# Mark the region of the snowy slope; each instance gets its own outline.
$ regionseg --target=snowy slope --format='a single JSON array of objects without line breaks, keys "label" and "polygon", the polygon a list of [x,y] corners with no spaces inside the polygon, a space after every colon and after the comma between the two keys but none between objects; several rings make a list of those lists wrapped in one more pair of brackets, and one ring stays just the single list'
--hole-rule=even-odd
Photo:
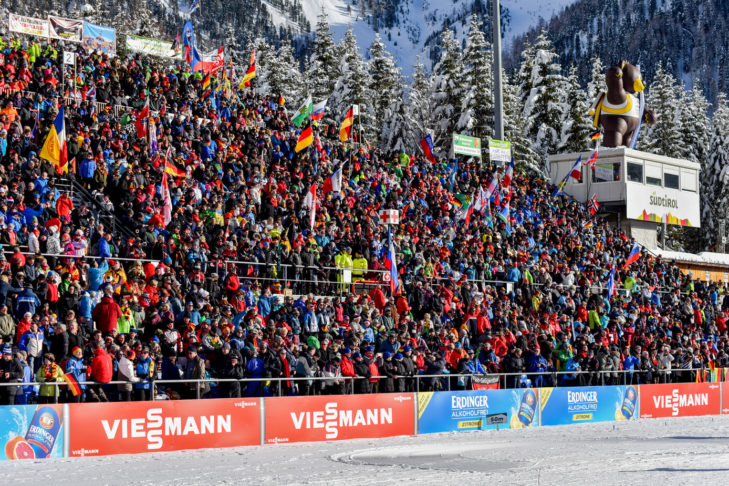
[{"label": "snowy slope", "polygon": [[[425,52],[427,47],[426,43],[433,33],[440,32],[447,21],[455,32],[458,40],[464,40],[468,23],[468,15],[475,0],[403,0],[403,13],[399,14],[399,24],[390,29],[381,29],[380,34],[389,51],[391,52],[406,75],[410,74],[418,56],[422,54],[422,61],[429,67],[429,61]],[[363,56],[375,38],[375,33],[367,18],[363,18],[358,8],[347,0],[298,0],[310,24],[314,28],[322,11],[326,12],[328,20],[337,40],[342,38],[347,29],[351,26],[355,34]],[[531,27],[537,25],[540,19],[547,20],[577,0],[502,0],[502,9],[508,9],[511,19],[506,35],[506,44],[519,35],[524,33]],[[277,26],[288,21],[273,7],[267,2],[266,4]]]},{"label": "snowy slope", "polygon": [[69,459],[5,462],[0,470],[2,484],[25,485],[45,484],[78,486],[107,484],[164,485],[235,484],[398,485],[416,481],[418,485],[469,484],[582,486],[586,485],[724,484],[729,460],[729,449],[726,444],[729,416],[661,419],[506,430],[438,434],[407,437],[240,448]]}]

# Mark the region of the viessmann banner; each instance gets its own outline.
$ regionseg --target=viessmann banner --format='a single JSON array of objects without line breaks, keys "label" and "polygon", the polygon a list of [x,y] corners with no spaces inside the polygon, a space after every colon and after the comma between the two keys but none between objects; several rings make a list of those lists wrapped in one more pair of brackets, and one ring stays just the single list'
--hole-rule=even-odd
[{"label": "viessmann banner", "polygon": [[270,398],[265,398],[265,435],[267,444],[353,439],[358,438],[376,438],[403,435],[412,435],[414,431],[414,395],[410,393],[388,394],[329,396],[309,396]]},{"label": "viessmann banner", "polygon": [[541,412],[541,425],[564,425],[583,422],[594,422],[638,419],[638,393],[637,386],[624,386],[585,387],[567,388],[540,388],[539,393]]},{"label": "viessmann banner", "polygon": [[688,191],[644,185],[636,183],[626,182],[626,210],[627,218],[631,219],[661,223],[667,218],[667,224],[693,227],[700,227],[700,198],[698,193]]},{"label": "viessmann banner", "polygon": [[236,399],[187,400],[173,401],[75,404],[69,407],[70,437],[70,457],[98,455],[129,454],[190,449],[233,447],[260,444],[260,398],[241,398]]},{"label": "viessmann banner", "polygon": [[418,394],[418,433],[426,433],[503,428],[518,428],[538,426],[538,403],[536,389],[511,389],[509,390],[487,390],[448,392],[422,392]]},{"label": "viessmann banner", "polygon": [[[679,383],[674,384],[640,385],[640,418],[652,418],[710,415],[720,415],[721,404],[720,387],[722,383]],[[724,399],[725,403],[729,397],[725,395]]]}]

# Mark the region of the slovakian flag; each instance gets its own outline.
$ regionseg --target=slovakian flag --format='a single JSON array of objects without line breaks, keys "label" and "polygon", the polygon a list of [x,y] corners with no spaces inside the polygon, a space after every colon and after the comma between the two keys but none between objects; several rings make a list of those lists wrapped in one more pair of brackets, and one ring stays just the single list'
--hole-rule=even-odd
[{"label": "slovakian flag", "polygon": [[607,284],[607,297],[609,300],[612,295],[616,293],[615,271],[615,267],[611,264],[611,269]]},{"label": "slovakian flag", "polygon": [[350,108],[347,113],[344,119],[340,128],[339,134],[341,142],[345,142],[349,139],[351,135],[351,131],[353,123],[353,117],[354,117],[352,108]]},{"label": "slovakian flag", "polygon": [[322,191],[325,194],[332,192],[341,192],[342,186],[342,166],[341,166],[325,180],[323,184]]},{"label": "slovakian flag", "polygon": [[303,207],[310,209],[309,220],[309,226],[313,230],[316,216],[316,207],[317,203],[316,198],[316,183],[310,189],[304,199],[303,203]]},{"label": "slovakian flag", "polygon": [[599,209],[599,204],[596,198],[596,195],[593,195],[588,204],[588,211],[589,209],[591,215],[594,215]]},{"label": "slovakian flag", "polygon": [[502,186],[507,187],[505,186],[509,186],[513,178],[514,170],[514,160],[512,156],[510,163],[507,167],[502,180]]},{"label": "slovakian flag", "polygon": [[641,249],[639,245],[638,244],[634,244],[629,255],[628,256],[625,263],[624,268],[626,268],[633,263],[639,259],[641,253]]},{"label": "slovakian flag", "polygon": [[424,154],[429,161],[434,164],[436,163],[436,159],[433,153],[434,147],[432,137],[429,133],[420,141],[420,145],[422,149]]},{"label": "slovakian flag", "polygon": [[312,111],[310,116],[312,120],[318,121],[322,119],[324,115],[328,99],[324,99],[324,100],[318,103],[312,105]]},{"label": "slovakian flag", "polygon": [[388,248],[384,256],[384,267],[389,270],[390,281],[389,282],[391,294],[394,296],[398,293],[400,285],[399,282],[396,260],[396,254],[390,233],[388,231]]},{"label": "slovakian flag", "polygon": [[68,169],[68,155],[65,126],[64,108],[62,105],[55,120],[47,137],[40,153],[40,157],[53,163],[58,173],[63,174],[67,173]]},{"label": "slovakian flag", "polygon": [[64,374],[63,378],[67,385],[73,396],[77,396],[81,394],[81,390],[80,386],[78,382],[73,375],[69,374]]},{"label": "slovakian flag", "polygon": [[314,141],[312,127],[310,126],[301,132],[295,148],[295,152],[297,153],[311,145]]}]

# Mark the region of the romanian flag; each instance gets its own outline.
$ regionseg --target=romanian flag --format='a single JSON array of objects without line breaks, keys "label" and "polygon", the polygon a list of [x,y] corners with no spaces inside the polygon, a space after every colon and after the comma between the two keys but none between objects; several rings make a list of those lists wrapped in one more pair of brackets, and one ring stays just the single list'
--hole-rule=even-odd
[{"label": "romanian flag", "polygon": [[81,393],[81,389],[79,385],[77,380],[70,374],[63,374],[63,378],[66,382],[73,396],[77,396]]},{"label": "romanian flag", "polygon": [[347,113],[339,131],[340,141],[345,142],[350,138],[351,132],[351,128],[353,124],[353,111],[351,107]]},{"label": "romanian flag", "polygon": [[311,145],[312,145],[314,140],[313,137],[312,127],[310,126],[301,132],[301,133],[294,151],[297,153]]},{"label": "romanian flag", "polygon": [[243,78],[239,86],[239,90],[245,87],[251,87],[251,80],[256,77],[255,58],[255,49],[251,55],[251,61],[250,66]]},{"label": "romanian flag", "polygon": [[172,161],[167,161],[165,165],[165,172],[170,175],[177,178],[185,178],[187,174],[185,170],[178,168]]},{"label": "romanian flag", "polygon": [[62,105],[47,137],[40,153],[40,157],[53,163],[59,174],[65,174],[68,170],[68,155],[66,139],[64,111],[64,107]]}]

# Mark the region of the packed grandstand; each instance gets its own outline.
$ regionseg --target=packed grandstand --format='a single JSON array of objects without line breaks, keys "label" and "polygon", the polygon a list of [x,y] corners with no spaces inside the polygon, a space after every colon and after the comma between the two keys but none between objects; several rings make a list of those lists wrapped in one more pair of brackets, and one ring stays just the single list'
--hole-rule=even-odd
[{"label": "packed grandstand", "polygon": [[[25,42],[6,36],[0,42],[0,243],[0,296],[1,382],[18,385],[0,387],[2,403],[149,400],[153,394],[176,398],[335,394],[472,388],[474,376],[510,373],[506,387],[695,381],[709,370],[728,366],[725,285],[696,281],[669,263],[644,252],[636,261],[625,263],[635,242],[587,207],[559,194],[543,178],[517,170],[515,176],[476,161],[429,160],[423,153],[389,153],[364,143],[340,142],[336,127],[320,127],[316,143],[306,150],[295,151],[301,134],[276,92],[266,98],[234,87],[214,105],[207,96],[209,77],[146,59],[79,54],[85,83],[77,96],[66,97],[58,42]],[[64,110],[69,174],[40,155],[60,110]],[[491,181],[500,185],[478,204],[464,196],[479,195]],[[384,224],[382,210],[397,210],[399,223]],[[73,193],[80,186],[92,200],[81,205]],[[99,216],[110,211],[119,228]],[[139,120],[150,125],[138,133]]]}]

